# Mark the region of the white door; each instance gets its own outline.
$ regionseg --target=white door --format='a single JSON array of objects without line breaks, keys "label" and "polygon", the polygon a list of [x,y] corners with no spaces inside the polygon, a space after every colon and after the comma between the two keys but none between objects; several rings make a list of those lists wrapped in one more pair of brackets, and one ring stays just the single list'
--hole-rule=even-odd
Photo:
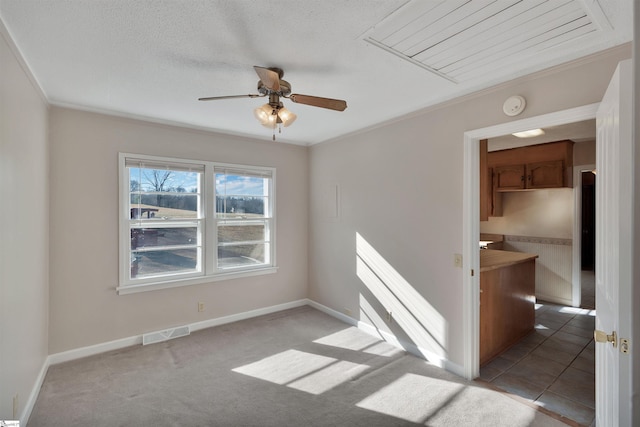
[{"label": "white door", "polygon": [[[631,355],[623,353],[624,343],[631,335],[632,229],[633,222],[632,211],[633,198],[632,177],[633,160],[632,141],[632,87],[631,60],[619,63],[597,112],[596,171],[596,329],[605,342],[596,342],[596,418],[598,426],[631,426]],[[607,334],[611,342],[606,342]]]}]

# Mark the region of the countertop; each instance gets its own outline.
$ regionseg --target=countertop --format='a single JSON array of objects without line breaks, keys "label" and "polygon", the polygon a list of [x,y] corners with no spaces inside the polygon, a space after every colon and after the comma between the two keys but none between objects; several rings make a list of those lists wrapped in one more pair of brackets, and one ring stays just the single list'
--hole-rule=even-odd
[{"label": "countertop", "polygon": [[487,249],[482,249],[480,252],[480,272],[487,271],[508,266],[537,258],[537,254]]}]

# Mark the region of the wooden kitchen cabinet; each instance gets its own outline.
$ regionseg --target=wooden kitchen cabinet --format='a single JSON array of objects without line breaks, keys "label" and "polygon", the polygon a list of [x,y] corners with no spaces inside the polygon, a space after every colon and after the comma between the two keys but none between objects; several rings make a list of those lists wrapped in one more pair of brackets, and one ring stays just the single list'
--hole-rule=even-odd
[{"label": "wooden kitchen cabinet", "polygon": [[480,253],[480,338],[479,358],[481,366],[487,363],[535,329],[535,264],[536,254],[487,249],[482,249]]},{"label": "wooden kitchen cabinet", "polygon": [[525,165],[522,164],[516,165],[498,166],[493,169],[495,177],[494,191],[511,191],[525,189],[525,177],[526,173],[525,169]]},{"label": "wooden kitchen cabinet", "polygon": [[480,174],[479,181],[480,189],[479,193],[480,203],[480,221],[487,221],[490,214],[490,199],[492,196],[491,192],[492,178],[490,170],[487,165],[488,149],[488,140],[484,139],[479,141],[480,147]]},{"label": "wooden kitchen cabinet", "polygon": [[502,192],[528,189],[559,188],[564,186],[564,163],[561,159],[556,161],[549,161],[516,165],[500,166],[494,168],[496,179],[494,190]]},{"label": "wooden kitchen cabinet", "polygon": [[527,174],[526,183],[526,188],[532,189],[543,188],[556,188],[564,186],[564,163],[561,159],[556,161],[550,161],[527,164],[525,169]]},{"label": "wooden kitchen cabinet", "polygon": [[502,216],[502,193],[507,192],[549,188],[573,187],[573,141],[569,140],[488,152],[488,140],[480,140],[480,221],[486,221],[491,217]]},{"label": "wooden kitchen cabinet", "polygon": [[561,141],[556,142],[490,152],[487,156],[487,167],[493,169],[493,190],[497,192],[517,191],[521,190],[549,188],[572,187],[573,141]]},{"label": "wooden kitchen cabinet", "polygon": [[502,204],[501,195],[496,193],[494,190],[494,178],[493,169],[488,167],[488,140],[480,140],[480,178],[479,182],[480,186],[479,196],[480,200],[480,221],[487,221],[489,217],[502,216]]}]

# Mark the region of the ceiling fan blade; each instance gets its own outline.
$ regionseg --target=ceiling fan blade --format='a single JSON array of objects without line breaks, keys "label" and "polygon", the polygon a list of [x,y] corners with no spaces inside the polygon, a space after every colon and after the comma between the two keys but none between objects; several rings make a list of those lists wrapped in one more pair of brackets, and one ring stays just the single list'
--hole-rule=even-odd
[{"label": "ceiling fan blade", "polygon": [[208,97],[198,98],[199,101],[204,101],[217,100],[223,99],[244,98],[253,98],[265,96],[266,95],[254,94],[249,94],[245,95],[236,95],[224,96]]},{"label": "ceiling fan blade", "polygon": [[291,94],[289,97],[293,102],[324,108],[340,111],[344,111],[347,107],[346,101],[337,99],[326,98],[306,95],[296,94]]},{"label": "ceiling fan blade", "polygon": [[262,82],[266,88],[272,91],[276,92],[280,91],[280,86],[279,82],[280,78],[279,73],[268,68],[258,66],[254,66],[254,69]]}]

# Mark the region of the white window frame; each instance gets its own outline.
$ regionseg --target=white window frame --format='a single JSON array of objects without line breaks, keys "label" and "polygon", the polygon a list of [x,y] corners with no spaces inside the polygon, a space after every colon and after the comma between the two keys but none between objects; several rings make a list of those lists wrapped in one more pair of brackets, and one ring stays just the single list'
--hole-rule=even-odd
[{"label": "white window frame", "polygon": [[[119,153],[119,284],[116,288],[119,295],[170,288],[273,273],[277,272],[275,232],[276,227],[275,198],[276,168],[183,159],[126,153]],[[158,165],[166,165],[169,170],[173,164],[204,169],[200,185],[200,206],[198,218],[200,225],[201,264],[200,271],[176,274],[172,273],[137,279],[130,279],[131,259],[130,179],[127,164],[133,161]],[[269,215],[264,219],[268,226],[268,251],[265,256],[267,263],[259,265],[238,266],[231,268],[217,268],[218,245],[217,238],[218,234],[216,212],[215,171],[226,169],[236,172],[244,172],[269,178],[268,202],[265,208]]]}]

